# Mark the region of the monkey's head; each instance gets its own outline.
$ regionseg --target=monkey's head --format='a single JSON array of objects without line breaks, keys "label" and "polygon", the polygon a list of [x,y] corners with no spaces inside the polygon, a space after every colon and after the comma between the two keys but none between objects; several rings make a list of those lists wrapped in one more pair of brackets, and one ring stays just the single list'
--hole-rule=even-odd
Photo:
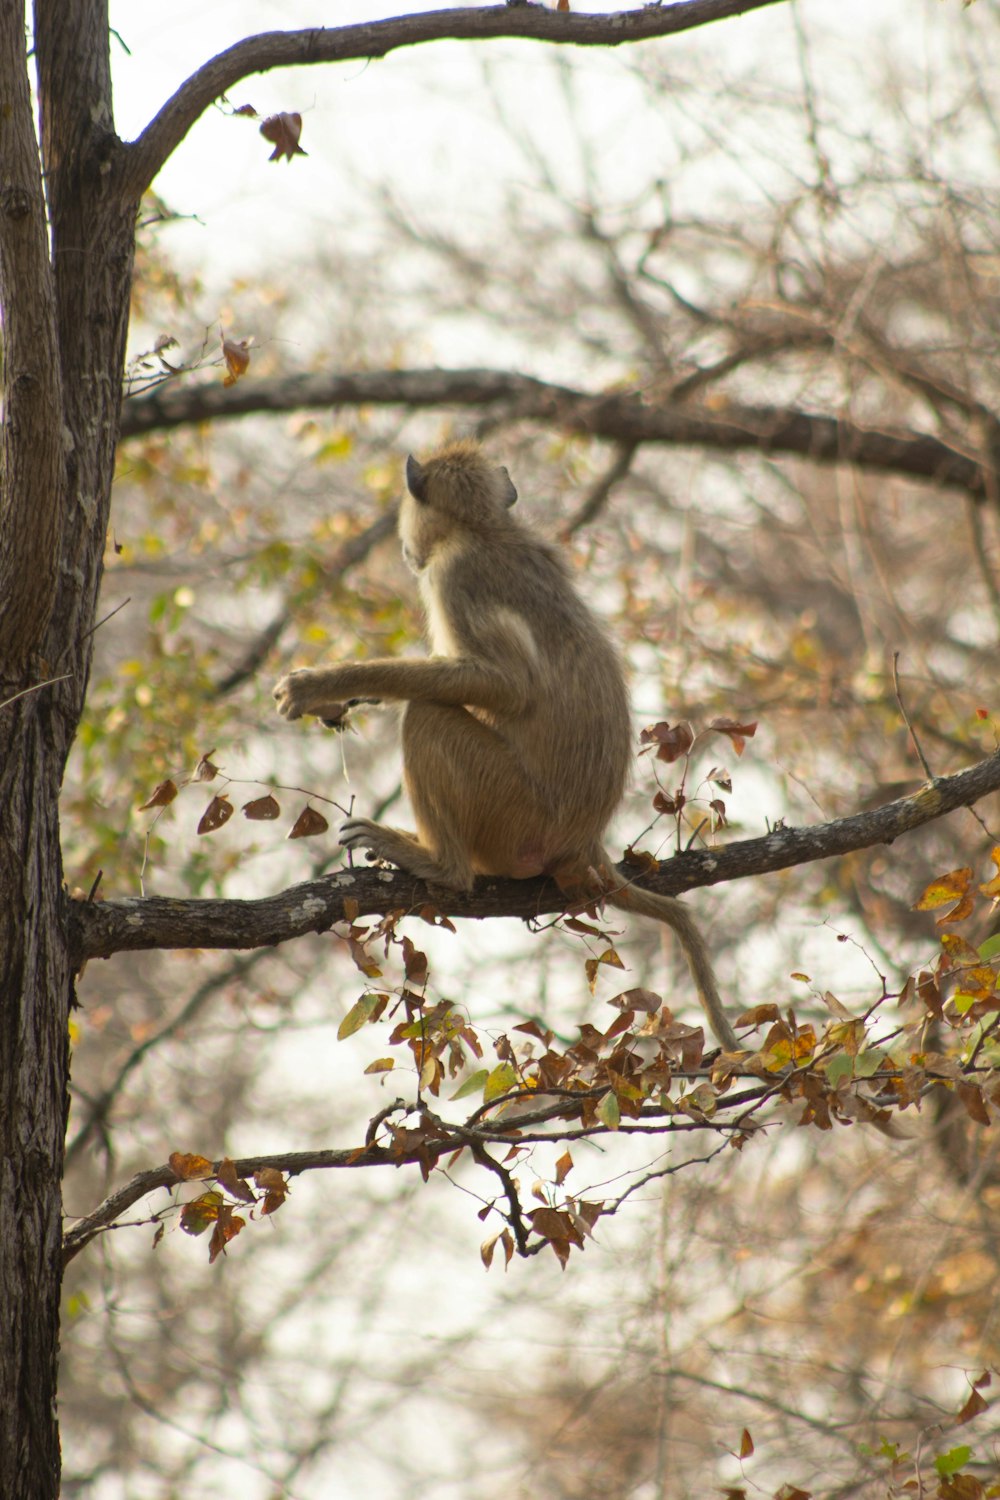
[{"label": "monkey's head", "polygon": [[475,441],[454,442],[421,465],[411,454],[406,463],[407,490],[400,509],[399,530],[405,559],[416,572],[425,568],[437,547],[461,533],[483,534],[508,528],[507,513],[518,497],[506,467],[490,464]]}]

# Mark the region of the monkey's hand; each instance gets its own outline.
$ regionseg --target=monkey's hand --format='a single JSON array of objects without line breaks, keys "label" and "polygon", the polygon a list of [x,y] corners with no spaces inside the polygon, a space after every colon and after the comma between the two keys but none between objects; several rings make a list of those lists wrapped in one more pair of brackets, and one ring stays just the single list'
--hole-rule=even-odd
[{"label": "monkey's hand", "polygon": [[299,669],[288,674],[279,680],[273,691],[279,714],[289,720],[296,720],[305,715],[317,715],[331,728],[344,729],[347,715],[350,709],[360,704],[377,704],[379,699],[341,696],[340,669],[320,668],[316,669]]},{"label": "monkey's hand", "polygon": [[307,669],[295,670],[281,678],[274,687],[273,694],[279,714],[289,720],[296,720],[307,714],[323,714],[336,721],[340,720],[346,712],[346,703],[336,700],[327,687],[329,673],[324,669]]}]

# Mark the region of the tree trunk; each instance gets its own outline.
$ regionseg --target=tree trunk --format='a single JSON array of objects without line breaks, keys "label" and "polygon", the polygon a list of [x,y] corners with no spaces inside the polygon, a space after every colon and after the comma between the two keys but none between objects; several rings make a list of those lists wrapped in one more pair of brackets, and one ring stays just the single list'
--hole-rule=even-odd
[{"label": "tree trunk", "polygon": [[132,267],[136,206],[121,186],[123,148],[112,132],[107,13],[104,0],[35,0],[35,46],[47,217],[28,85],[24,19],[17,5],[0,5],[0,294],[4,319],[0,493],[0,1191],[0,1492],[5,1500],[55,1500],[59,1492],[59,1443],[55,1413],[62,1233],[61,1181],[68,1094],[68,1014],[72,993],[58,823],[58,791],[85,697],[110,500]]}]

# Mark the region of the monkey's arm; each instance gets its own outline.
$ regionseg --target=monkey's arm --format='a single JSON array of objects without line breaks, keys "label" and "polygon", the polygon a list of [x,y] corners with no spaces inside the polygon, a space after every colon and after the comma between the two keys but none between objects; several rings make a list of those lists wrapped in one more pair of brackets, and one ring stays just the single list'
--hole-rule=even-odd
[{"label": "monkey's arm", "polygon": [[279,680],[273,691],[279,714],[293,721],[307,714],[337,719],[345,702],[353,698],[366,697],[403,701],[428,701],[456,707],[475,706],[507,717],[522,713],[531,702],[531,682],[519,674],[504,672],[480,660],[434,657],[426,659],[380,659],[325,668],[295,670]]}]

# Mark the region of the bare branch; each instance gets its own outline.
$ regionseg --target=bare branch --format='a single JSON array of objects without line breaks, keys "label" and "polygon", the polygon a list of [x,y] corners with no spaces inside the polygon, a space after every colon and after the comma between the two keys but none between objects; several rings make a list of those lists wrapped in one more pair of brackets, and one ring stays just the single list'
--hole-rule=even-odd
[{"label": "bare branch", "polygon": [[559,44],[608,47],[675,34],[774,4],[782,0],[681,0],[668,6],[644,5],[640,9],[588,15],[550,10],[537,3],[443,10],[342,27],[266,33],[247,38],[214,57],[197,70],[166,103],[130,148],[124,163],[124,189],[129,195],[140,196],[206,108],[241,79],[276,68],[382,57],[399,48],[437,40],[486,40],[502,37],[519,37]]},{"label": "bare branch", "polygon": [[430,369],[330,374],[303,374],[266,382],[243,381],[228,390],[218,385],[164,387],[151,395],[126,403],[122,417],[122,438],[183,425],[257,413],[353,405],[403,405],[414,409],[447,406],[480,408],[491,403],[507,403],[516,419],[546,424],[613,442],[626,449],[645,443],[697,447],[727,452],[753,449],[766,454],[787,453],[822,463],[847,463],[960,489],[982,501],[997,471],[931,435],[912,431],[892,432],[863,427],[848,420],[780,406],[755,406],[732,402],[713,410],[652,404],[642,393],[593,394],[507,371],[480,369]]},{"label": "bare branch", "polygon": [[[128,951],[177,948],[250,949],[274,945],[313,932],[324,932],[344,919],[344,900],[349,897],[363,916],[433,907],[451,917],[484,919],[499,916],[529,919],[566,909],[566,897],[552,881],[480,879],[471,893],[443,893],[400,871],[381,869],[345,869],[289,888],[273,896],[252,900],[205,900],[150,897],[90,903],[69,899],[72,960],[77,968],[87,959]],[[641,885],[668,895],[822,860],[892,841],[1000,789],[1000,750],[965,771],[927,783],[915,793],[853,816],[803,828],[779,827],[767,835],[711,850],[690,850],[660,864],[654,875],[642,875]],[[636,881],[636,869],[625,863],[617,870],[623,882]]]}]

